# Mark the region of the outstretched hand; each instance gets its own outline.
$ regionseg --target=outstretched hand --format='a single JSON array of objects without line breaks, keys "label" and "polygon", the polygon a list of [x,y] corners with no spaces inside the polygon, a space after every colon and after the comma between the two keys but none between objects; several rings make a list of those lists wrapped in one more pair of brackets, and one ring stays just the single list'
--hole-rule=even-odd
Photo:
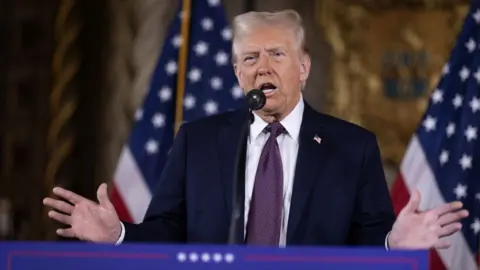
[{"label": "outstretched hand", "polygon": [[468,216],[468,211],[463,209],[462,203],[458,201],[447,203],[431,209],[421,212],[418,210],[420,203],[421,196],[418,190],[414,190],[408,203],[400,212],[389,236],[388,241],[390,248],[395,249],[425,249],[436,248],[440,249],[449,248],[451,244],[445,237],[449,236],[459,231],[462,227],[460,220]]},{"label": "outstretched hand", "polygon": [[54,208],[48,212],[49,217],[71,227],[64,229],[57,229],[57,234],[64,237],[71,238],[76,238],[87,241],[109,243],[115,243],[119,238],[121,231],[121,224],[113,205],[108,197],[107,190],[107,185],[104,183],[99,186],[97,193],[98,203],[94,202],[68,190],[58,187],[53,188],[53,193],[63,200],[48,197],[43,200],[44,205]]}]

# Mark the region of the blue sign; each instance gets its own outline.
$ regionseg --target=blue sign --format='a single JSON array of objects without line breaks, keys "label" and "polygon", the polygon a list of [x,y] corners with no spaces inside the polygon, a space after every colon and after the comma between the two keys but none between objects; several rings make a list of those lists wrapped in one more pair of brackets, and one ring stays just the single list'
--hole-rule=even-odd
[{"label": "blue sign", "polygon": [[382,69],[381,74],[383,82],[385,96],[389,98],[402,99],[413,99],[421,97],[425,94],[429,87],[428,83],[429,79],[427,72],[429,64],[428,58],[428,52],[424,50],[416,51],[385,51],[382,57]]},{"label": "blue sign", "polygon": [[320,269],[341,270],[346,269],[367,270],[428,270],[428,251],[386,251],[382,249],[366,248],[321,248],[305,247],[271,248],[236,246],[173,245],[144,245],[124,244],[117,246],[86,243],[69,243],[61,242],[57,243],[41,242],[35,243],[13,242],[0,242],[0,269],[11,270],[92,270],[96,269],[107,270],[165,270],[176,269],[180,270],[193,269],[213,270],[218,269],[278,270],[287,269]]}]

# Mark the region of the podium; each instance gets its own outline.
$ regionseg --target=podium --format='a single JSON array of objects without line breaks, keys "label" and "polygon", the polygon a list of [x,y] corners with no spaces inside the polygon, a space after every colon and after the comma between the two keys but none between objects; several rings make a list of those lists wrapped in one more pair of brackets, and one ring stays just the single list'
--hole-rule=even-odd
[{"label": "podium", "polygon": [[196,269],[213,270],[217,269],[254,270],[320,269],[339,270],[349,269],[364,270],[428,270],[428,251],[386,251],[381,248],[352,248],[300,247],[272,248],[237,246],[133,244],[123,244],[118,246],[78,242],[0,242],[0,269],[11,270],[145,270],[177,270]]}]

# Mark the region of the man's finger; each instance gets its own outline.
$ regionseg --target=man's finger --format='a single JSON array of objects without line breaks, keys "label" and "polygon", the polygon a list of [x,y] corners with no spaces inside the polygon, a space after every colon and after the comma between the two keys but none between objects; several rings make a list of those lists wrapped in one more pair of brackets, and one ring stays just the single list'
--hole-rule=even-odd
[{"label": "man's finger", "polygon": [[460,211],[447,213],[441,216],[438,220],[439,225],[442,226],[448,225],[448,224],[459,221],[459,220],[468,216],[468,211],[466,210],[462,210]]},{"label": "man's finger", "polygon": [[407,204],[404,208],[403,211],[412,213],[417,211],[417,210],[419,206],[421,197],[419,191],[416,189],[415,188],[412,192],[410,199]]},{"label": "man's finger", "polygon": [[439,235],[439,237],[444,237],[449,236],[457,232],[461,229],[462,226],[461,223],[457,222],[456,223],[452,223],[443,227],[438,231]]},{"label": "man's finger", "polygon": [[44,205],[54,208],[54,209],[65,213],[70,214],[73,212],[74,206],[71,205],[63,201],[57,200],[50,198],[45,198],[43,201]]},{"label": "man's finger", "polygon": [[87,199],[75,193],[60,187],[56,187],[53,189],[53,193],[60,197],[64,198],[64,199],[69,201],[74,204],[77,204],[81,202],[82,201],[87,200]]},{"label": "man's finger", "polygon": [[445,239],[440,239],[434,246],[434,248],[439,249],[445,249],[450,247],[451,245],[450,241],[449,241]]},{"label": "man's finger", "polygon": [[114,207],[110,200],[108,196],[107,188],[107,184],[106,183],[102,183],[98,189],[97,192],[97,198],[101,206],[109,208],[111,209],[114,209]]},{"label": "man's finger", "polygon": [[461,209],[463,206],[463,204],[459,201],[454,201],[456,202],[452,202],[441,205],[433,209],[432,212],[439,217],[450,212],[454,212]]},{"label": "man's finger", "polygon": [[57,228],[56,233],[60,236],[68,238],[72,238],[76,236],[75,235],[74,232],[72,228],[68,228],[66,229],[58,229]]},{"label": "man's finger", "polygon": [[71,225],[71,217],[67,215],[61,214],[57,212],[53,211],[49,211],[48,214],[48,216],[55,220],[59,222],[67,225]]}]

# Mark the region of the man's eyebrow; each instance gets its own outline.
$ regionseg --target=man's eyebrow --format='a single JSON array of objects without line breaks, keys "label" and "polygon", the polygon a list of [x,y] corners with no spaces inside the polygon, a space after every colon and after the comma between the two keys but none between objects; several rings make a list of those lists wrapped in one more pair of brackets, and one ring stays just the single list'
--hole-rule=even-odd
[{"label": "man's eyebrow", "polygon": [[281,50],[283,51],[287,49],[283,46],[273,46],[275,47],[267,48],[267,51],[271,52],[272,51],[277,51]]},{"label": "man's eyebrow", "polygon": [[252,50],[246,50],[240,53],[239,56],[242,57],[248,56],[251,55],[259,55],[259,51],[254,49],[250,49]]},{"label": "man's eyebrow", "polygon": [[253,54],[257,54],[259,53],[258,49],[248,49],[250,50],[246,50],[242,52],[242,55]]},{"label": "man's eyebrow", "polygon": [[[258,55],[259,53],[259,49],[247,49],[240,53],[240,55],[244,56],[245,55]],[[279,46],[275,46],[265,49],[269,52],[279,51],[286,51],[286,47],[280,45]]]}]

